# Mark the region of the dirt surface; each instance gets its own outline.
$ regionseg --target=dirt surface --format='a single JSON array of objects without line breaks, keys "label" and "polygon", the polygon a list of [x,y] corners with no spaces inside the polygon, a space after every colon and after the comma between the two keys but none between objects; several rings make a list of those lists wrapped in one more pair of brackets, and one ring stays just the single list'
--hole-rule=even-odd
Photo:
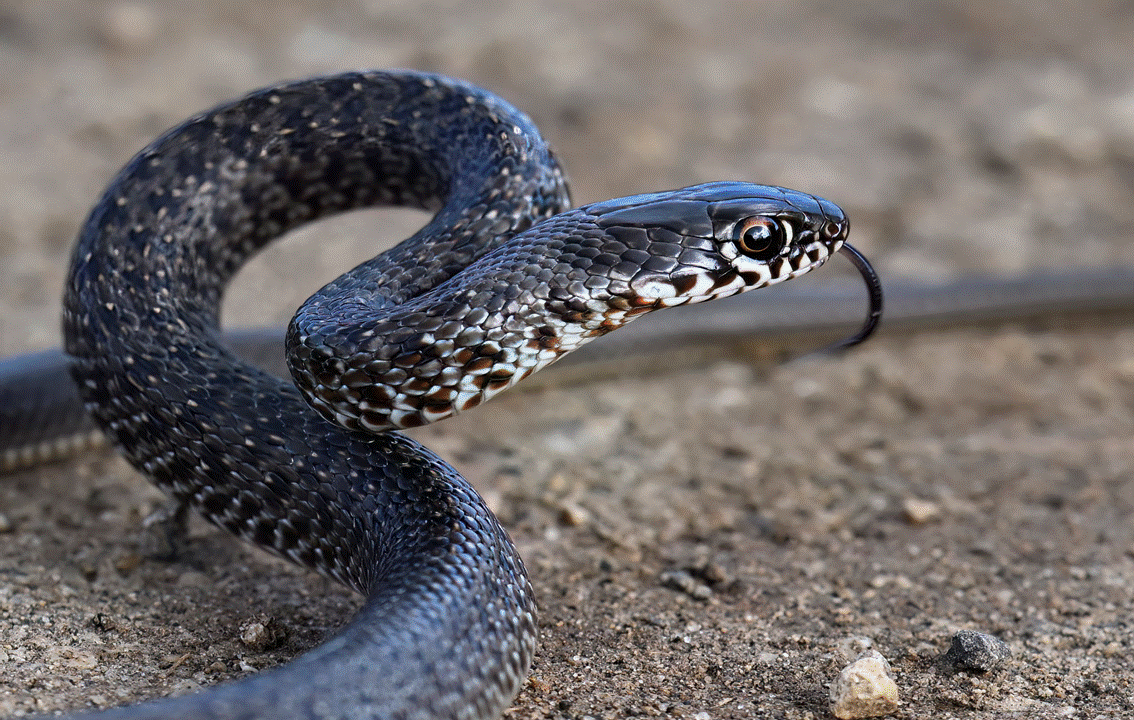
[{"label": "dirt surface", "polygon": [[[1127,718],[1134,705],[1134,324],[1087,321],[1032,327],[1011,326],[881,337],[848,356],[769,365],[757,354],[512,395],[417,435],[468,475],[490,500],[526,557],[542,610],[542,638],[532,675],[509,717],[828,718],[827,687],[842,666],[869,647],[889,658],[907,718]],[[30,0],[0,4],[0,355],[56,345],[62,271],[75,231],[103,183],[144,142],[194,111],[275,80],[361,67],[410,66],[461,76],[496,90],[533,115],[568,167],[579,202],[718,179],[749,179],[806,189],[839,202],[854,219],[854,239],[887,277],[930,281],[976,272],[1009,275],[1030,269],[1134,264],[1134,10],[1122,1],[972,4],[963,2],[539,3],[123,3]],[[141,523],[161,497],[123,463],[104,453],[0,482],[0,716],[114,705],[228,680],[281,662],[318,643],[349,616],[357,598],[198,524],[186,555],[171,564],[148,559],[139,543]],[[316,286],[413,226],[417,216],[366,213],[316,227],[255,263],[234,289],[227,317],[243,325],[280,321]],[[1013,656],[991,673],[957,672],[938,661],[961,628],[991,633],[1006,642]],[[827,270],[799,281],[822,284]]]}]

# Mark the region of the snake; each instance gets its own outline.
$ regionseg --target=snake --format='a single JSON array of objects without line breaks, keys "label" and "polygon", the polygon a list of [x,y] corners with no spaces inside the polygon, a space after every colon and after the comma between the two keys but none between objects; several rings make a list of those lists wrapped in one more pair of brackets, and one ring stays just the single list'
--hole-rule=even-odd
[{"label": "snake", "polygon": [[[352,588],[366,598],[356,616],[333,638],[285,666],[204,692],[104,711],[104,718],[498,718],[520,689],[533,658],[537,629],[532,587],[513,542],[472,486],[441,458],[400,432],[469,410],[583,345],[653,311],[728,297],[805,275],[840,252],[851,260],[870,288],[870,309],[861,330],[842,344],[860,343],[875,330],[882,310],[881,284],[866,258],[846,242],[850,223],[837,204],[804,192],[732,180],[572,207],[562,167],[529,118],[496,95],[459,80],[417,71],[371,71],[340,74],[271,86],[193,117],[159,137],[124,166],[96,203],[79,232],[64,293],[63,355],[22,361],[66,374],[81,409],[129,462],[178,503],[247,541]],[[299,307],[286,332],[287,381],[237,357],[219,330],[219,306],[228,281],[255,251],[300,224],[356,208],[387,205],[416,207],[434,214],[413,236],[329,283]],[[50,410],[58,427],[66,411]]]}]

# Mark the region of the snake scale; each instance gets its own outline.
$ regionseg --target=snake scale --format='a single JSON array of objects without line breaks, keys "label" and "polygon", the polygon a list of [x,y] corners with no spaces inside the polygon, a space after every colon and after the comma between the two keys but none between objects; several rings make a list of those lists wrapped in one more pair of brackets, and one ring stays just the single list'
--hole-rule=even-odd
[{"label": "snake scale", "polygon": [[[64,351],[86,409],[129,461],[172,497],[240,537],[352,587],[367,598],[361,611],[336,637],[285,667],[197,694],[107,711],[106,718],[489,718],[498,716],[516,694],[529,667],[536,638],[535,606],[522,562],[501,526],[469,484],[445,462],[395,429],[421,425],[473,407],[584,343],[653,310],[728,296],[805,274],[842,249],[872,286],[873,311],[857,341],[869,334],[881,310],[880,288],[866,261],[845,243],[849,224],[838,206],[814,196],[774,187],[726,181],[571,208],[560,166],[528,118],[503,101],[464,82],[412,71],[383,71],[332,76],[270,87],[192,118],[143,149],[112,181],[80,231],[64,298]],[[288,362],[296,383],[282,381],[237,358],[221,339],[217,317],[226,282],[256,250],[297,225],[351,208],[399,204],[434,211],[432,222],[403,243],[331,282],[299,309],[288,330]]]}]

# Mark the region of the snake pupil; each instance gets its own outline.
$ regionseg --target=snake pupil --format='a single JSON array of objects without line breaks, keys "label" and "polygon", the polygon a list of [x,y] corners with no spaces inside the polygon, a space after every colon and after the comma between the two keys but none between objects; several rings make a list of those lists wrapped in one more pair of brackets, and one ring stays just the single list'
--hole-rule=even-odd
[{"label": "snake pupil", "polygon": [[785,241],[785,233],[779,222],[772,218],[762,217],[749,219],[739,224],[736,239],[740,250],[746,255],[759,261],[766,262],[777,256],[782,249]]}]

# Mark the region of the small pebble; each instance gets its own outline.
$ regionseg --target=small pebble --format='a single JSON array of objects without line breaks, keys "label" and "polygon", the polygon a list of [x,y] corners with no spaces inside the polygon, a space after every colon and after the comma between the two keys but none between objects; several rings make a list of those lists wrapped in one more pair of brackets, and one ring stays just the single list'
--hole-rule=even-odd
[{"label": "small pebble", "polygon": [[939,505],[931,501],[914,498],[908,498],[902,501],[902,507],[903,513],[907,522],[912,525],[921,525],[939,518],[941,514],[941,509]]},{"label": "small pebble", "polygon": [[1011,656],[1011,651],[1005,643],[992,635],[969,630],[961,630],[952,637],[952,645],[943,658],[946,663],[960,669],[986,672],[995,668]]},{"label": "small pebble", "polygon": [[91,670],[98,666],[98,656],[95,652],[79,648],[60,646],[48,648],[45,654],[46,660],[50,663],[81,670]]},{"label": "small pebble", "polygon": [[129,553],[115,559],[113,564],[118,573],[124,576],[128,575],[142,563],[143,559],[141,556],[135,553]]},{"label": "small pebble", "polygon": [[860,655],[855,661],[843,669],[830,687],[830,710],[839,720],[849,720],[884,716],[896,712],[899,707],[898,688],[892,677],[889,662],[877,650],[868,650]]},{"label": "small pebble", "polygon": [[286,628],[274,618],[262,615],[243,623],[240,628],[240,638],[242,643],[250,649],[261,652],[280,646],[286,639],[287,635]]},{"label": "small pebble", "polygon": [[559,509],[559,522],[565,526],[574,527],[579,527],[585,525],[589,520],[590,516],[586,509],[574,502],[564,502]]},{"label": "small pebble", "polygon": [[211,586],[213,582],[206,573],[194,570],[188,570],[179,574],[175,583],[180,587],[195,588],[206,588]]},{"label": "small pebble", "polygon": [[684,570],[664,571],[660,577],[662,585],[684,593],[697,600],[708,600],[712,594],[712,589],[695,578],[688,572]]}]

